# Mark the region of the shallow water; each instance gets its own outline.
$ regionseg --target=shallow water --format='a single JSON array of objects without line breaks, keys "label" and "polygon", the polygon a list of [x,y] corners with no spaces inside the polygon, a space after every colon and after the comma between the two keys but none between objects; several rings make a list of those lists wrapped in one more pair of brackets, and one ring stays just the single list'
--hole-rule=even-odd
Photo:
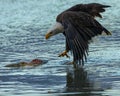
[{"label": "shallow water", "polygon": [[[107,9],[107,10],[103,15],[104,19],[98,19],[98,21],[102,23],[106,28],[112,31],[112,36],[103,36],[98,38],[94,43],[90,45],[90,50],[88,58],[88,62],[86,62],[84,68],[77,70],[73,70],[72,66],[68,64],[72,59],[63,58],[59,58],[58,55],[60,53],[64,50],[65,43],[64,36],[61,34],[54,37],[46,41],[44,37],[46,32],[55,21],[55,17],[61,12],[67,8],[73,5],[80,3],[85,3],[96,2],[96,0],[63,0],[0,0],[0,19],[1,17],[0,24],[0,96],[42,96],[120,96],[120,63],[120,35],[119,31],[120,27],[119,26],[120,22],[119,17],[120,19],[120,5],[119,7],[120,1],[118,0],[97,0],[98,3],[101,3],[111,5],[112,7]],[[19,62],[24,61],[30,61],[36,58],[49,61],[45,64],[32,68],[7,68],[3,66]]]}]

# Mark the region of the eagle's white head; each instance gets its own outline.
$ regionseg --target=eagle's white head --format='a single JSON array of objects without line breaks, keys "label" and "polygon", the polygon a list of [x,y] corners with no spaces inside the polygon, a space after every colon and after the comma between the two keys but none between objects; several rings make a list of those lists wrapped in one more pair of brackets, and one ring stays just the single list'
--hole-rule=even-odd
[{"label": "eagle's white head", "polygon": [[59,33],[63,33],[64,32],[64,28],[62,24],[58,22],[56,22],[56,23],[52,28],[48,30],[46,35],[45,36],[46,39],[49,39],[50,37],[55,35]]}]

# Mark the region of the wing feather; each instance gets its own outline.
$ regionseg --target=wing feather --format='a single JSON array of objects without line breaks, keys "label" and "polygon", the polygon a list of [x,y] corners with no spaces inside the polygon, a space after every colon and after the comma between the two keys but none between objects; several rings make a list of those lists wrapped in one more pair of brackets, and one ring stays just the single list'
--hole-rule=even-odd
[{"label": "wing feather", "polygon": [[73,59],[76,64],[79,63],[79,65],[83,65],[84,64],[84,60],[88,59],[87,58],[87,53],[86,55],[87,51],[85,50],[88,50],[88,45],[86,41],[84,41],[82,37],[79,33],[75,28],[75,27],[70,24],[69,25],[68,27],[65,31],[66,36],[65,34],[66,38],[66,40],[68,44],[66,45],[68,45],[70,50],[72,51],[73,55]]},{"label": "wing feather", "polygon": [[94,17],[97,17],[95,16],[102,18],[102,15],[99,13],[105,12],[105,8],[110,7],[111,7],[111,6],[99,4],[100,3],[91,3],[87,4],[79,4],[75,5],[65,11],[73,11],[80,12],[78,11],[84,12]]},{"label": "wing feather", "polygon": [[87,59],[88,51],[89,45],[88,47],[89,42],[92,38],[93,37],[97,35],[102,33],[102,31],[106,31],[104,27],[99,23],[91,16],[82,12],[73,12],[69,11],[71,12],[67,12],[63,14],[62,21],[61,21],[63,26],[64,26],[65,31],[64,32],[64,33],[66,37],[66,43],[68,44],[66,44],[69,49],[73,54],[73,59],[76,64],[77,65],[75,66],[79,66],[77,64],[82,65],[84,65],[84,61],[88,60]]}]

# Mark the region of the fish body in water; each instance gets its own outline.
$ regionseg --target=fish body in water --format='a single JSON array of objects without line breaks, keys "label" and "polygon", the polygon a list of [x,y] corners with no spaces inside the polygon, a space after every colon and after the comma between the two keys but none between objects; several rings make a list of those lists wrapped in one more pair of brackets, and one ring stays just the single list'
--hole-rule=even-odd
[{"label": "fish body in water", "polygon": [[42,64],[44,62],[42,60],[38,59],[34,59],[30,62],[21,62],[14,64],[9,64],[4,67],[19,67],[32,66],[37,66]]}]

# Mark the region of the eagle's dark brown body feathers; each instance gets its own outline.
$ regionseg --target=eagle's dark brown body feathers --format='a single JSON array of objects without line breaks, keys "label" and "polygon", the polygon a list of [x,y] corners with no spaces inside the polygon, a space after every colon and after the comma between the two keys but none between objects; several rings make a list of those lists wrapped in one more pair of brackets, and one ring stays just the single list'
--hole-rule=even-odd
[{"label": "eagle's dark brown body feathers", "polygon": [[75,12],[71,11],[67,11],[62,14],[58,16],[62,17],[58,19],[57,18],[57,22],[59,22],[64,26],[65,32],[64,30],[64,34],[66,37],[66,50],[68,50],[72,51],[74,59],[75,60],[73,60],[76,65],[76,63],[83,64],[84,64],[84,59],[85,61],[88,53],[88,44],[90,39],[91,41],[92,37],[102,34],[103,30],[106,34],[109,34],[109,31],[106,29],[99,23],[90,15],[83,12]]}]

